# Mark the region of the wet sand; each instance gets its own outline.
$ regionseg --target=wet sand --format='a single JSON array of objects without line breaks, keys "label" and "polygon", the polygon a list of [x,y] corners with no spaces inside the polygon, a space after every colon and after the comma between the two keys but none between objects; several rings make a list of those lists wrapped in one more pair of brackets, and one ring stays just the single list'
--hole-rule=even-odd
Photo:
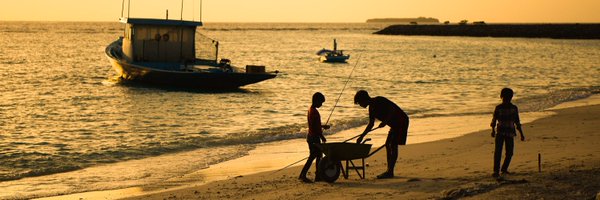
[{"label": "wet sand", "polygon": [[[509,170],[514,174],[506,175],[501,182],[491,177],[493,149],[493,141],[488,130],[475,132],[461,137],[432,142],[402,146],[395,172],[397,177],[392,179],[378,180],[373,177],[385,170],[386,163],[384,150],[367,159],[368,165],[366,179],[361,180],[355,172],[351,172],[348,180],[341,178],[333,184],[321,182],[308,184],[296,180],[301,166],[291,167],[276,173],[270,172],[232,177],[228,179],[200,185],[135,196],[127,199],[305,199],[309,198],[330,199],[452,199],[460,198],[475,199],[593,199],[600,190],[600,133],[597,128],[600,123],[600,107],[598,95],[551,110],[557,114],[522,125],[527,141],[515,141],[515,154]],[[541,154],[541,172],[538,171],[538,154]],[[309,172],[309,177],[315,176]]]}]

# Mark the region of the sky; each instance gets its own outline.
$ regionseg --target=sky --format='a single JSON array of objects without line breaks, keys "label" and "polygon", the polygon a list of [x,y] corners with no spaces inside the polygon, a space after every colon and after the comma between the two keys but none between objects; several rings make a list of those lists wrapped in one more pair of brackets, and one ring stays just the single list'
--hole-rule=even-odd
[{"label": "sky", "polygon": [[[462,20],[492,22],[490,23],[513,22],[517,23],[538,22],[558,23],[563,22],[600,23],[600,0],[201,0],[184,0],[184,20],[198,20],[200,16],[200,2],[202,2],[202,22],[363,22],[371,18],[386,18],[431,17],[437,18],[441,21],[447,21],[456,22]],[[121,15],[122,5],[123,0],[4,0],[0,10],[0,21],[117,21]],[[181,0],[125,0],[125,16],[127,16],[127,2],[131,1],[130,17],[157,18],[164,18],[167,8],[171,19],[181,17]]]}]

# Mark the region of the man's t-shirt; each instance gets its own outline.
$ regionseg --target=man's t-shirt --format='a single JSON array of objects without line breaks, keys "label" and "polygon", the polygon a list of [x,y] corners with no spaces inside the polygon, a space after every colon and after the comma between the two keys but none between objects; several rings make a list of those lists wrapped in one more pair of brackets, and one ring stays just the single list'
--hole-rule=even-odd
[{"label": "man's t-shirt", "polygon": [[369,106],[369,111],[370,117],[380,120],[393,129],[397,129],[402,127],[404,119],[408,119],[407,114],[398,106],[394,103],[386,98],[378,96],[374,98],[372,102]]},{"label": "man's t-shirt", "polygon": [[381,121],[390,127],[390,131],[389,134],[396,134],[397,140],[399,145],[405,145],[407,140],[407,135],[409,123],[409,119],[407,114],[397,105],[388,99],[387,98],[378,96],[378,97],[373,98],[373,100],[369,106],[369,112],[370,118],[374,118]]}]

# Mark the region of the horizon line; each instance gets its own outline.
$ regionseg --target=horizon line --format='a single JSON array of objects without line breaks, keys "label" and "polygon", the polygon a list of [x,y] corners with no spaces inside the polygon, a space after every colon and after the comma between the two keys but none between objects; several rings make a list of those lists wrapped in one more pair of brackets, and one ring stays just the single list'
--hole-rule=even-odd
[{"label": "horizon line", "polygon": [[[320,21],[322,22],[310,21],[303,22],[297,21],[254,21],[256,22],[240,21],[237,22],[233,21],[209,21],[211,22],[203,21],[199,22],[206,23],[300,23],[358,23],[381,24],[389,24],[395,22],[367,22],[367,20],[362,21],[355,21],[339,22],[341,21],[326,22]],[[11,20],[1,19],[0,22],[49,22],[53,23],[60,22],[91,22],[106,23],[110,23],[114,22],[119,24],[121,20],[117,19],[115,21],[95,20],[84,20],[80,21],[64,20]],[[600,24],[600,21],[594,22],[561,22],[485,22],[491,24]],[[440,21],[439,23],[423,23],[419,25],[434,24],[444,24]],[[189,21],[199,21],[197,20],[186,20]],[[458,21],[450,23],[458,23]],[[179,20],[177,19],[170,19],[173,20]],[[371,19],[376,19],[375,17]]]}]

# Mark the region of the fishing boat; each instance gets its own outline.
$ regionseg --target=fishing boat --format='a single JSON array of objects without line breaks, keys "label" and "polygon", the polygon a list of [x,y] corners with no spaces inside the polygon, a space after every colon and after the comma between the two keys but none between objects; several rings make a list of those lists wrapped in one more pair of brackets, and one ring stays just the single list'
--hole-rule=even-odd
[{"label": "fishing boat", "polygon": [[[197,28],[203,25],[202,21],[188,20],[183,20],[183,13],[180,20],[173,20],[168,18],[168,9],[165,19],[133,18],[123,16],[123,11],[125,4],[123,0],[120,22],[124,24],[123,36],[107,46],[105,52],[113,68],[121,79],[131,81],[168,86],[211,89],[235,89],[250,84],[256,83],[276,77],[277,72],[267,72],[264,65],[247,65],[245,70],[231,65],[231,61],[227,59],[219,59],[219,42],[197,32]],[[183,12],[183,0],[182,2],[182,14]],[[128,11],[130,6],[128,2]]]},{"label": "fishing boat", "polygon": [[324,48],[316,53],[319,57],[320,55],[319,60],[322,62],[341,62],[345,63],[348,58],[349,60],[350,56],[351,55],[344,55],[343,50],[337,50],[337,43],[335,38],[334,41],[334,46],[333,50],[325,49]]}]

